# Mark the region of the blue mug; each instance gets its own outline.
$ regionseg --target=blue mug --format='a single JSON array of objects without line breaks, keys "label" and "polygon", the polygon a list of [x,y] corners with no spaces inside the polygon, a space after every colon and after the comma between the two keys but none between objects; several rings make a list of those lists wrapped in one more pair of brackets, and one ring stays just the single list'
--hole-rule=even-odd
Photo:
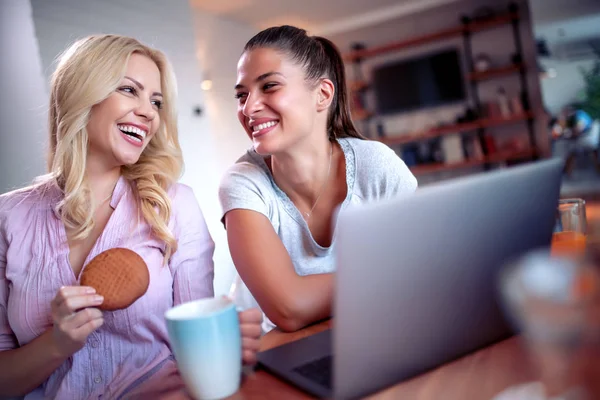
[{"label": "blue mug", "polygon": [[239,389],[241,378],[242,354],[242,346],[238,315],[235,306],[231,300],[225,297],[198,300],[182,304],[172,308],[165,313],[169,338],[179,371],[190,395],[197,399],[216,399],[230,396]]}]

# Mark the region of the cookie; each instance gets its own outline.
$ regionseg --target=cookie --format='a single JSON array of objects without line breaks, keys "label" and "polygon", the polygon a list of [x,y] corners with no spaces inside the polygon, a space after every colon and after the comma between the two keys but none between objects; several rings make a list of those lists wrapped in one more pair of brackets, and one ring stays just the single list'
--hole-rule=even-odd
[{"label": "cookie", "polygon": [[94,288],[96,292],[104,297],[104,302],[97,308],[107,311],[112,311],[127,308],[147,291],[149,284],[149,272],[147,266],[142,257],[133,251],[125,248],[113,248],[99,254],[91,260],[83,270],[80,281],[82,286],[89,286]]}]

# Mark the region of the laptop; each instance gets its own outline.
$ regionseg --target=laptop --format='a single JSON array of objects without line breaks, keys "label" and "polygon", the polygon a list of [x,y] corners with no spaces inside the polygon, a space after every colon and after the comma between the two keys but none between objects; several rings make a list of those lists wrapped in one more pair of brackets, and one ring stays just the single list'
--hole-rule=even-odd
[{"label": "laptop", "polygon": [[423,188],[412,195],[388,201],[346,208],[340,212],[337,227],[336,260],[337,266],[333,329],[258,354],[258,366],[318,397],[351,398],[360,397],[418,375],[514,334],[502,313],[497,286],[498,273],[506,262],[532,249],[549,246],[554,225],[563,165],[561,160],[551,159],[444,182]]}]

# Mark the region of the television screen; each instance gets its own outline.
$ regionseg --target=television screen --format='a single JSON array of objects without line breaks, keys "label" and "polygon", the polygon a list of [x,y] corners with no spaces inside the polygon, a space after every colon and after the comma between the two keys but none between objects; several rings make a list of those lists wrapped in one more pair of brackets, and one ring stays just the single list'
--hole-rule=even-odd
[{"label": "television screen", "polygon": [[452,49],[422,57],[384,65],[373,70],[373,81],[378,113],[383,114],[389,114],[421,108],[431,107],[464,100],[465,92],[463,77],[458,50]]}]

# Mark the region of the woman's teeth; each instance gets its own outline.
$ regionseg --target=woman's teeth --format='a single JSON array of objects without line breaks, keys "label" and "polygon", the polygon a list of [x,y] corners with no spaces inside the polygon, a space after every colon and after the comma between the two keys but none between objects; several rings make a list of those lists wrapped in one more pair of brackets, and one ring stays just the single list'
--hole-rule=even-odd
[{"label": "woman's teeth", "polygon": [[134,126],[128,125],[117,125],[118,129],[122,131],[124,133],[141,142],[145,139],[146,135],[145,131]]},{"label": "woman's teeth", "polygon": [[277,124],[277,121],[270,121],[268,122],[253,126],[253,130],[256,131],[257,131],[271,127]]}]

